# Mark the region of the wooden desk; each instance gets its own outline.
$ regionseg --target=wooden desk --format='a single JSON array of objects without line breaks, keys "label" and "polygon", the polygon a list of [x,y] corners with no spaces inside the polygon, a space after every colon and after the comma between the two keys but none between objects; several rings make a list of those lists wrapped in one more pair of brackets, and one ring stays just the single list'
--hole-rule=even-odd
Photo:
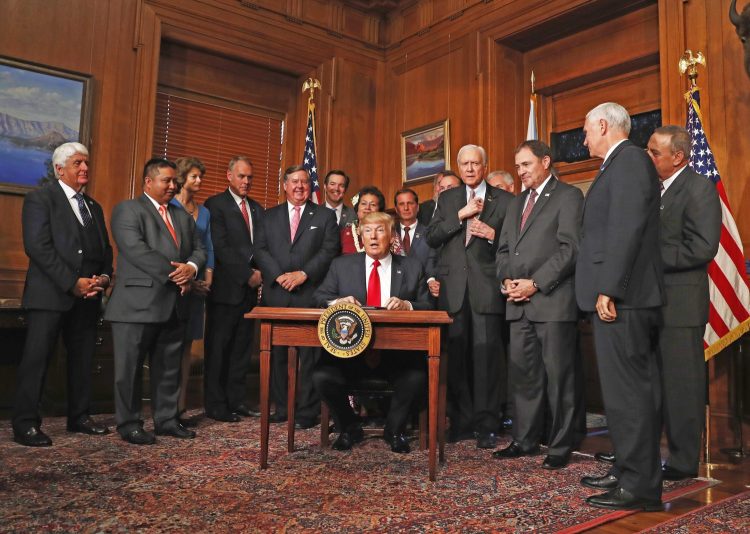
[{"label": "wooden desk", "polygon": [[[439,461],[444,462],[446,377],[447,352],[445,347],[441,347],[441,327],[453,322],[445,311],[393,311],[377,310],[368,312],[373,328],[372,348],[391,350],[414,350],[427,352],[429,388],[428,400],[429,424],[428,448],[429,452],[429,479],[434,481],[436,476],[437,456],[437,442],[439,437]],[[272,345],[289,346],[288,373],[288,452],[294,452],[294,411],[296,391],[297,353],[296,347],[319,347],[320,343],[317,335],[317,324],[323,309],[256,307],[244,317],[260,320],[260,383],[261,441],[260,468],[265,469],[268,463],[270,359]]]}]

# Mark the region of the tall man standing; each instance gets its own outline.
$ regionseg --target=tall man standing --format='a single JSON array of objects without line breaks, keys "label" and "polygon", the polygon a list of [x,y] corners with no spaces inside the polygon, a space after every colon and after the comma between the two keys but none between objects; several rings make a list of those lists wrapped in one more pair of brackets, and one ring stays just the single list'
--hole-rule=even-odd
[{"label": "tall man standing", "polygon": [[344,196],[349,187],[350,180],[347,174],[341,170],[331,170],[326,175],[324,180],[325,202],[325,206],[335,211],[338,227],[343,228],[348,224],[356,219],[356,214],[353,208],[344,204]]},{"label": "tall man standing", "polygon": [[262,220],[263,208],[248,196],[253,175],[252,163],[247,156],[235,156],[229,163],[227,173],[228,187],[224,192],[207,199],[205,204],[211,214],[211,229],[215,258],[214,284],[208,299],[207,320],[208,325],[205,346],[204,401],[207,416],[218,421],[237,422],[240,415],[249,416],[258,414],[247,405],[246,397],[247,393],[246,381],[251,363],[251,351],[253,332],[253,321],[244,318],[244,314],[257,304],[259,287],[262,281],[261,272],[257,267],[254,256],[253,236]]},{"label": "tall man standing", "polygon": [[662,322],[659,335],[659,359],[661,368],[663,415],[670,455],[662,469],[664,479],[677,480],[697,475],[701,440],[704,423],[706,383],[703,336],[708,319],[709,299],[707,266],[717,253],[721,231],[721,205],[715,186],[706,178],[687,166],[692,142],[689,133],[679,126],[664,126],[655,130],[648,143],[648,152],[656,168],[661,185],[660,236],[661,252],[666,292],[666,303],[662,309]]},{"label": "tall man standing", "polygon": [[141,414],[142,369],[145,358],[149,356],[152,408],[156,434],[191,439],[196,435],[178,422],[178,402],[181,366],[186,321],[189,315],[189,301],[183,297],[206,258],[205,250],[195,229],[195,222],[187,212],[169,203],[175,194],[175,164],[157,157],[146,163],[143,174],[143,196],[119,203],[114,209],[111,222],[112,232],[118,248],[118,279],[105,313],[105,319],[111,321],[115,356],[115,402],[117,429],[123,439],[132,444],[143,445],[155,443],[154,435],[144,429]]},{"label": "tall man standing", "polygon": [[544,142],[529,139],[517,147],[515,157],[517,173],[526,189],[511,203],[500,234],[497,256],[497,272],[507,298],[506,317],[510,323],[509,382],[516,412],[513,427],[513,443],[493,455],[499,458],[514,458],[538,453],[545,428],[545,409],[548,402],[551,421],[549,432],[549,452],[541,467],[547,469],[558,469],[567,465],[574,445],[576,328],[578,311],[573,283],[573,276],[578,249],[583,195],[578,188],[558,181],[552,174],[551,150]]},{"label": "tall man standing", "polygon": [[628,140],[631,122],[627,111],[617,103],[604,103],[587,113],[584,125],[585,141],[591,156],[604,159],[600,171],[589,189],[584,206],[581,246],[576,266],[575,280],[577,303],[583,311],[590,312],[606,414],[617,459],[615,467],[620,476],[584,477],[581,482],[586,486],[609,491],[588,498],[587,502],[593,506],[612,509],[661,510],[660,422],[660,376],[654,351],[661,306],[664,301],[659,242],[659,188],[656,170],[645,152]]},{"label": "tall man standing", "polygon": [[[283,185],[287,201],[266,211],[256,237],[255,255],[265,281],[263,299],[264,305],[276,307],[312,307],[312,294],[325,276],[332,260],[340,251],[340,234],[334,212],[309,201],[311,188],[309,175],[302,165],[289,167],[284,173]],[[319,400],[314,390],[311,378],[320,348],[300,348],[300,383],[296,425],[301,428],[310,428],[316,424],[319,412]],[[287,417],[287,347],[274,347],[272,354],[271,394],[276,406],[276,411],[271,417],[271,422],[284,422]]]},{"label": "tall man standing", "polygon": [[82,191],[88,182],[88,149],[80,143],[64,143],[53,152],[52,161],[57,180],[27,194],[24,200],[22,219],[24,246],[29,262],[22,302],[25,309],[28,324],[26,341],[16,380],[17,385],[12,424],[15,441],[25,446],[49,446],[53,443],[41,429],[39,406],[47,367],[61,332],[67,355],[68,431],[97,435],[109,433],[107,428],[97,423],[89,416],[91,388],[91,363],[95,350],[96,324],[101,303],[101,292],[109,285],[112,272],[112,251],[101,206]]},{"label": "tall man standing", "polygon": [[454,319],[449,328],[449,389],[451,428],[451,438],[458,439],[468,436],[472,431],[478,432],[477,448],[492,448],[496,447],[496,434],[500,425],[500,414],[506,381],[505,351],[500,333],[505,304],[500,295],[500,282],[496,279],[495,262],[497,243],[507,208],[514,196],[485,183],[486,165],[486,152],[481,146],[466,145],[458,151],[457,161],[463,185],[440,193],[436,212],[427,231],[427,243],[434,248],[440,248],[437,269],[440,285],[439,308],[447,311]]}]

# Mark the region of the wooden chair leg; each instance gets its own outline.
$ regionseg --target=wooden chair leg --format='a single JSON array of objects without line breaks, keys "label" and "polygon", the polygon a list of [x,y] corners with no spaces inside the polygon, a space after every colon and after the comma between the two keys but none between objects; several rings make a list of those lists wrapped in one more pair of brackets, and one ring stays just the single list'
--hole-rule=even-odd
[{"label": "wooden chair leg", "polygon": [[419,414],[419,446],[420,450],[424,450],[427,448],[428,432],[428,413],[427,409],[422,409]]},{"label": "wooden chair leg", "polygon": [[320,433],[320,443],[322,448],[328,447],[329,443],[329,433],[330,423],[329,425],[330,415],[329,408],[325,402],[321,402],[321,410]]}]

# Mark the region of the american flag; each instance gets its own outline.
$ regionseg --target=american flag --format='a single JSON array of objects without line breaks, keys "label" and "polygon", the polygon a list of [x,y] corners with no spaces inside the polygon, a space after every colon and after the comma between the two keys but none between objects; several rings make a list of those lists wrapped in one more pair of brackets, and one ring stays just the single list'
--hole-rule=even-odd
[{"label": "american flag", "polygon": [[717,167],[702,124],[699,89],[695,87],[686,96],[688,103],[688,115],[686,127],[690,134],[692,143],[690,158],[690,165],[694,170],[710,179],[716,187],[721,201],[722,217],[722,226],[719,250],[708,268],[710,297],[709,320],[704,335],[705,358],[708,360],[750,330],[750,290],[745,274],[745,264],[742,244]]},{"label": "american flag", "polygon": [[318,180],[315,137],[314,118],[314,106],[308,106],[308,118],[307,125],[303,158],[303,165],[310,175],[311,185],[311,200],[317,204],[321,204],[320,190]]}]

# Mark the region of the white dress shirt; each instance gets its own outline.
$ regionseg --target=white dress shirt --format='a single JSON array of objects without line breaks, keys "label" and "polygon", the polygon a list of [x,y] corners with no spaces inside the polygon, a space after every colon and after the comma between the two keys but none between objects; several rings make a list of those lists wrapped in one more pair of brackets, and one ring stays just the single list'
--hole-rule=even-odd
[{"label": "white dress shirt", "polygon": [[241,207],[241,203],[244,202],[247,210],[248,216],[250,237],[252,242],[254,242],[254,231],[250,209],[250,205],[246,198],[243,198],[235,194],[230,188],[228,189],[239,209],[242,211]]},{"label": "white dress shirt", "polygon": [[[169,211],[169,204],[164,205],[166,216],[173,228],[175,228],[175,235],[177,232],[176,227]],[[161,217],[161,213],[159,212],[160,204],[146,193],[144,192],[145,196],[150,200]],[[195,263],[191,261],[187,261],[186,263],[194,268],[194,278],[197,277],[198,272],[198,268]]]},{"label": "white dress shirt", "polygon": [[663,186],[663,190],[661,190],[661,196],[663,196],[666,192],[670,185],[674,182],[677,177],[687,166],[687,164],[681,168],[667,179],[661,182]]},{"label": "white dress shirt", "polygon": [[[544,181],[540,186],[535,189],[537,196],[534,203],[536,203],[541,196],[542,192],[552,177],[551,173]],[[523,208],[521,212],[522,214],[525,210],[531,195],[530,192],[524,203]]]},{"label": "white dress shirt", "polygon": [[342,213],[343,206],[343,202],[337,206],[335,207],[326,202],[325,205],[328,208],[332,210],[336,213],[336,216],[337,224],[340,224],[340,221]]},{"label": "white dress shirt", "polygon": [[[77,191],[76,191],[61,180],[58,179],[58,183],[63,190],[65,194],[68,199],[72,209],[75,215],[79,222],[82,226],[84,225],[81,213],[80,212],[78,201],[76,198]],[[84,205],[90,216],[93,222],[93,216],[88,208],[84,200]]]},{"label": "white dress shirt", "polygon": [[[478,186],[474,190],[475,194],[475,198],[479,198],[483,200],[485,199],[486,189],[486,183],[483,179]],[[472,189],[468,186],[466,188],[466,194],[467,204],[471,197],[471,193]]]}]

